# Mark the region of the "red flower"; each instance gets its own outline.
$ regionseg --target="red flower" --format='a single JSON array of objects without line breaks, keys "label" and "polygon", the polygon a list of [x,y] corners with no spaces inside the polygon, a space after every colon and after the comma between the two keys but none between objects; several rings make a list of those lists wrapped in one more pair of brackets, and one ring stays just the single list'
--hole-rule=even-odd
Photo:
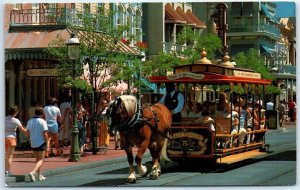
[{"label": "red flower", "polygon": [[147,49],[148,47],[147,43],[141,42],[137,42],[136,45],[139,49]]},{"label": "red flower", "polygon": [[121,42],[122,42],[127,45],[131,44],[130,43],[127,39],[123,38],[121,38]]}]

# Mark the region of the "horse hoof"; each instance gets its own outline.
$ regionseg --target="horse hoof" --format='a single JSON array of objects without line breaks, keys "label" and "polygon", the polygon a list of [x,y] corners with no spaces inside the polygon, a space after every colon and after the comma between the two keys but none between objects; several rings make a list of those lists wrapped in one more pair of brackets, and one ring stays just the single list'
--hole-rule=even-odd
[{"label": "horse hoof", "polygon": [[158,179],[158,175],[156,174],[151,173],[149,177],[149,179],[153,180],[157,180]]},{"label": "horse hoof", "polygon": [[146,177],[148,173],[147,167],[143,165],[140,166],[142,167],[137,169],[139,169],[139,174],[140,172],[141,177]]},{"label": "horse hoof", "polygon": [[136,178],[127,178],[127,183],[136,183]]}]

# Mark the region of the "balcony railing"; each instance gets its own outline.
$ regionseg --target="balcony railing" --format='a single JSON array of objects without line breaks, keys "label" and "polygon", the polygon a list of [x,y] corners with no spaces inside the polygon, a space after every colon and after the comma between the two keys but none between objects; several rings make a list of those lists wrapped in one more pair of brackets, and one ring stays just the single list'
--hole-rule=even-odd
[{"label": "balcony railing", "polygon": [[66,24],[66,9],[64,8],[51,8],[47,9],[27,9],[15,10],[11,10],[10,17],[10,26],[20,26],[20,25],[24,26],[45,25],[61,25]]},{"label": "balcony railing", "polygon": [[237,25],[230,25],[228,30],[229,34],[231,32],[263,32],[272,34],[276,36],[280,36],[280,30],[276,28],[273,26],[263,23],[256,25],[241,25],[243,24]]},{"label": "balcony railing", "polygon": [[163,45],[164,52],[167,53],[176,54],[177,56],[181,56],[183,51],[186,49],[186,45],[179,45],[175,43],[169,42],[164,42]]},{"label": "balcony railing", "polygon": [[[61,28],[66,28],[66,26],[82,27],[88,23],[84,22],[90,22],[97,31],[102,31],[104,27],[102,27],[105,23],[110,22],[107,16],[96,14],[86,14],[83,12],[72,9],[60,8],[51,8],[47,9],[30,9],[12,10],[10,14],[10,31],[17,30],[45,29],[49,28],[51,29],[56,28],[54,29]],[[83,19],[83,14],[85,18],[90,18],[89,21]]]}]

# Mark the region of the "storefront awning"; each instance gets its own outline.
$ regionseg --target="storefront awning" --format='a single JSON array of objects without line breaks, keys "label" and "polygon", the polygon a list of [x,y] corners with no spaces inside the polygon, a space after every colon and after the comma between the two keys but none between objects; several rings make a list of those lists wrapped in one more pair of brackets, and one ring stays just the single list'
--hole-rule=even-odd
[{"label": "storefront awning", "polygon": [[271,48],[264,45],[261,45],[262,53],[263,54],[269,54],[270,55],[274,53],[275,51],[275,50]]},{"label": "storefront awning", "polygon": [[186,22],[186,20],[174,10],[172,6],[168,3],[165,6],[165,22],[168,23],[178,23],[185,24]]},{"label": "storefront awning", "polygon": [[260,3],[261,5],[262,10],[265,15],[272,21],[276,23],[280,23],[279,22],[275,17],[275,16],[272,15],[268,10],[265,4],[264,3]]},{"label": "storefront awning", "polygon": [[[62,30],[48,31],[41,31],[19,32],[9,33],[7,30],[4,35],[5,60],[9,60],[32,59],[41,59],[49,57],[43,50],[47,48],[50,42],[51,42],[59,36],[66,41],[70,38],[70,33],[67,28]],[[116,45],[109,41],[107,37],[106,37],[101,33],[96,33],[97,36],[101,36],[106,39],[107,48],[108,52],[110,47],[114,47],[121,53],[126,53],[134,55],[140,55],[140,52],[119,41]],[[86,31],[78,31],[77,35],[80,41],[83,42],[83,39],[87,37]]]}]

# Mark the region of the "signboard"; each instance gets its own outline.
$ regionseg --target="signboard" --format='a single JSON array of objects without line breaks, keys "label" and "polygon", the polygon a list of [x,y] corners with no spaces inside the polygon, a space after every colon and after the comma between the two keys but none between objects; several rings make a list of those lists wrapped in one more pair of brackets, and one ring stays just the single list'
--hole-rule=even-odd
[{"label": "signboard", "polygon": [[27,75],[31,77],[54,77],[58,76],[57,70],[55,69],[28,69],[26,72]]},{"label": "signboard", "polygon": [[250,78],[257,79],[261,79],[261,74],[259,73],[250,72],[244,71],[234,70],[233,72],[234,76],[239,77]]},{"label": "signboard", "polygon": [[197,74],[189,72],[181,72],[183,73],[172,74],[174,75],[167,76],[169,80],[173,80],[182,78],[186,77],[196,79],[201,80],[205,77],[204,76],[203,74]]}]

